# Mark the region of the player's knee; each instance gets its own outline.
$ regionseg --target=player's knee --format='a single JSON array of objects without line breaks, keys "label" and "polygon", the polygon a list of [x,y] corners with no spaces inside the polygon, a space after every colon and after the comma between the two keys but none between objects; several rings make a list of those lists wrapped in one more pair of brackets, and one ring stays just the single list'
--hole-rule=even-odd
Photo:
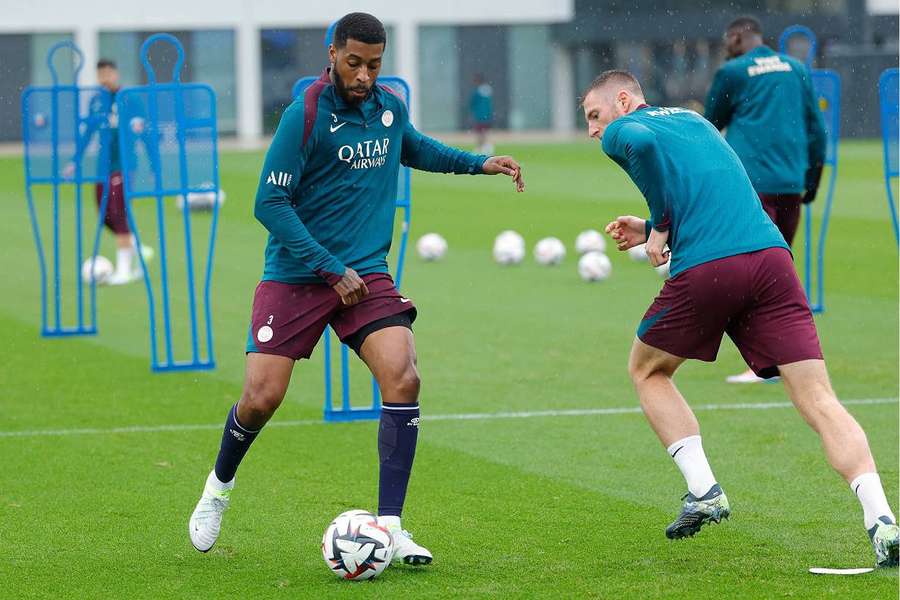
[{"label": "player's knee", "polygon": [[392,378],[391,385],[392,396],[396,401],[403,402],[415,402],[418,398],[421,385],[421,381],[417,371],[412,365],[401,373]]},{"label": "player's knee", "polygon": [[638,385],[644,381],[652,375],[654,371],[652,364],[648,361],[640,358],[633,353],[632,354],[629,359],[628,366],[629,375],[634,385]]},{"label": "player's knee", "polygon": [[253,416],[254,420],[267,420],[277,409],[280,405],[284,396],[284,392],[280,387],[264,382],[259,382],[246,386],[241,402],[243,408]]},{"label": "player's knee", "polygon": [[671,377],[674,373],[674,369],[667,363],[638,356],[633,353],[629,359],[628,368],[629,375],[635,387],[650,378],[657,375],[661,375],[665,377]]}]

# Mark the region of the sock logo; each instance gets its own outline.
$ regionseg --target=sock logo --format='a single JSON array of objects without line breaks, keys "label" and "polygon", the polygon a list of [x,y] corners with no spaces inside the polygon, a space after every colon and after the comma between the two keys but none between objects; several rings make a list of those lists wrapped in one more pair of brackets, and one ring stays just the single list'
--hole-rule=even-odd
[{"label": "sock logo", "polygon": [[246,440],[246,436],[242,433],[234,429],[229,429],[230,432],[237,440],[242,442]]},{"label": "sock logo", "polygon": [[407,424],[408,427],[414,427],[418,428],[419,424],[419,417],[415,417],[411,419],[410,420]]}]

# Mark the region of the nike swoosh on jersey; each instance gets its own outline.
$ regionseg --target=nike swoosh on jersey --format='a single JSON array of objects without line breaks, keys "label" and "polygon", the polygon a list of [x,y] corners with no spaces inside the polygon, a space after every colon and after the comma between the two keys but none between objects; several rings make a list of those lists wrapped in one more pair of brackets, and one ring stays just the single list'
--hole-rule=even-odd
[{"label": "nike swoosh on jersey", "polygon": [[331,133],[335,132],[342,127],[347,124],[347,122],[343,122],[339,124],[335,126],[336,125],[331,125],[329,128]]}]

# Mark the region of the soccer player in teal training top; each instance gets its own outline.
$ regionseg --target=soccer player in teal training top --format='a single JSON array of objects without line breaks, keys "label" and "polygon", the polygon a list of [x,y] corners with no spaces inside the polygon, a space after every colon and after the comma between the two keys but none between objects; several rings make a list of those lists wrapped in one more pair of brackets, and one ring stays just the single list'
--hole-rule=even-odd
[{"label": "soccer player in teal training top", "polygon": [[[761,25],[754,17],[744,16],[733,20],[726,29],[724,40],[729,60],[717,71],[706,101],[705,114],[717,129],[726,129],[726,139],[740,158],[761,201],[764,209],[791,246],[799,223],[801,204],[812,202],[816,196],[826,154],[826,133],[822,116],[807,67],[792,57],[777,53],[763,43]],[[750,370],[726,379],[731,383],[751,383],[764,381]]]},{"label": "soccer player in teal training top", "polygon": [[644,242],[652,265],[666,264],[672,251],[671,276],[640,322],[629,360],[629,372],[648,421],[684,476],[688,487],[681,513],[665,532],[670,539],[695,535],[704,524],[730,516],[729,502],[713,474],[702,447],[698,421],[672,381],[675,372],[686,359],[714,361],[724,332],[729,335],[756,374],[770,378],[780,370],[788,395],[806,421],[819,434],[830,464],[850,485],[862,504],[865,522],[880,566],[898,564],[898,527],[888,504],[863,429],[838,401],[830,383],[813,319],[785,240],[765,213],[738,157],[710,123],[692,110],[647,106],[638,80],[625,71],[606,71],[592,82],[582,102],[591,137],[602,140],[602,150],[627,172],[648,202],[650,219],[622,215],[605,228],[622,251]]},{"label": "soccer player in teal training top", "polygon": [[309,358],[326,325],[331,325],[343,342],[355,350],[376,377],[383,399],[378,438],[380,464],[378,521],[394,537],[394,559],[410,564],[430,564],[433,555],[401,528],[401,516],[418,436],[420,386],[412,328],[417,312],[412,302],[398,292],[388,272],[386,257],[392,240],[398,172],[401,164],[427,171],[463,174],[504,174],[512,177],[519,192],[525,190],[519,165],[511,157],[475,155],[448,147],[414,130],[404,102],[387,88],[376,83],[387,38],[382,23],[371,14],[351,13],[338,20],[329,52],[331,66],[284,113],[267,153],[256,196],[255,215],[269,232],[262,280],[255,292],[247,345],[246,376],[242,397],[228,414],[217,460],[189,522],[190,540],[199,551],[208,552],[219,536],[223,512],[227,508],[238,466],[250,445],[284,399],[296,359]]}]

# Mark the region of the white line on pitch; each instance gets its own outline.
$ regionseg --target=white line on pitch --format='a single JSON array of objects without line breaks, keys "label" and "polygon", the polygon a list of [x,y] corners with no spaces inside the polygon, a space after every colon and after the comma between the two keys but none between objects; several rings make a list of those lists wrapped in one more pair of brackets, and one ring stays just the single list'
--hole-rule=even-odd
[{"label": "white line on pitch", "polygon": [[[510,412],[444,414],[425,415],[424,422],[529,418],[633,414],[642,412],[639,406],[624,407]],[[180,424],[149,426],[131,426],[108,428],[84,428],[12,431],[0,431],[0,438],[55,436],[137,433],[176,432],[222,429],[223,424]],[[745,410],[763,410],[789,408],[793,406],[790,402],[710,404],[691,406],[696,411]],[[321,425],[325,422],[317,419],[275,421],[268,424],[266,428]],[[897,403],[898,398],[845,399],[843,405],[884,405]]]}]

